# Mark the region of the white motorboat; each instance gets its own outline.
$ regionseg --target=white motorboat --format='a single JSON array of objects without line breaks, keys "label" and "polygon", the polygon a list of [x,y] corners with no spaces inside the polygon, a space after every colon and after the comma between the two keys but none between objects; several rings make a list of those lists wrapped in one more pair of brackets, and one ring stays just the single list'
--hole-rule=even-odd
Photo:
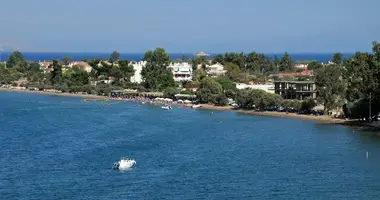
[{"label": "white motorboat", "polygon": [[203,106],[200,105],[193,105],[192,108],[199,108]]},{"label": "white motorboat", "polygon": [[162,106],[161,108],[165,110],[171,110],[173,108],[169,106]]},{"label": "white motorboat", "polygon": [[136,163],[136,161],[132,159],[125,159],[123,158],[119,161],[114,163],[113,167],[112,167],[113,169],[122,170],[126,170],[132,168]]}]

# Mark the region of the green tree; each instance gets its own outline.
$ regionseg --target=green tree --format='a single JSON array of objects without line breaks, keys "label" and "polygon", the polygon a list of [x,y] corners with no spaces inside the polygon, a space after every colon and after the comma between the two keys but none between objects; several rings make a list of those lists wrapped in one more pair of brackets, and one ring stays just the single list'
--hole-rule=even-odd
[{"label": "green tree", "polygon": [[165,98],[169,98],[174,99],[176,94],[179,94],[179,90],[177,88],[173,87],[169,87],[165,89],[164,92],[164,96]]},{"label": "green tree", "polygon": [[270,58],[261,53],[259,54],[255,52],[252,52],[247,55],[245,63],[246,63],[246,68],[251,72],[265,75],[266,74],[274,71],[275,67],[274,67]]},{"label": "green tree", "polygon": [[292,71],[294,69],[294,65],[292,59],[288,54],[286,51],[283,57],[282,57],[280,62],[279,65],[279,71],[283,72],[286,71]]},{"label": "green tree", "polygon": [[215,56],[212,63],[215,64],[217,63],[224,64],[224,59],[222,54],[219,54]]},{"label": "green tree", "polygon": [[192,65],[193,71],[197,70],[198,69],[198,65],[202,65],[203,71],[205,67],[208,63],[208,61],[203,57],[197,57],[192,60]]},{"label": "green tree", "polygon": [[332,60],[332,62],[338,65],[341,65],[343,61],[343,57],[342,53],[337,52],[337,53],[334,54]]},{"label": "green tree", "polygon": [[162,90],[168,87],[174,87],[175,83],[172,72],[167,68],[171,62],[169,55],[165,51],[165,50],[161,48],[157,48],[157,49],[153,51],[149,51],[145,53],[143,60],[147,62],[146,66],[142,70],[141,74],[144,80],[144,84],[146,89]]},{"label": "green tree", "polygon": [[350,58],[345,67],[346,69],[346,77],[348,80],[349,85],[347,95],[348,101],[354,101],[359,99],[368,97],[370,93],[374,93],[378,89],[379,83],[379,69],[373,61],[374,57],[367,53],[362,53],[358,52],[351,58]]},{"label": "green tree", "polygon": [[200,83],[202,80],[203,79],[206,77],[207,77],[207,75],[203,70],[199,69],[195,70],[194,73],[193,80],[196,82]]},{"label": "green tree", "polygon": [[220,106],[224,106],[228,105],[229,101],[226,95],[224,94],[220,94],[216,97],[216,101],[215,105]]},{"label": "green tree", "polygon": [[118,62],[122,75],[123,81],[128,82],[130,82],[130,78],[133,76],[135,71],[132,65],[130,65],[128,60],[121,60]]},{"label": "green tree", "polygon": [[197,91],[197,95],[200,102],[203,103],[217,103],[217,99],[218,95],[222,94],[222,86],[217,82],[213,79],[208,77],[206,77],[201,81],[199,90]]},{"label": "green tree", "polygon": [[262,90],[254,89],[246,89],[242,90],[239,90],[237,96],[236,101],[238,105],[242,108],[248,109],[251,108],[258,108],[263,109],[268,106],[277,106],[281,104],[283,100],[281,96],[277,94],[271,94],[266,92]]},{"label": "green tree", "polygon": [[346,81],[343,75],[343,68],[340,67],[335,65],[326,65],[321,68],[317,69],[315,73],[316,74],[315,81],[317,88],[318,96],[318,100],[324,105],[324,109],[325,115],[329,111],[336,108],[340,107],[344,104],[345,98],[345,93],[347,86]]},{"label": "green tree", "polygon": [[225,76],[221,76],[214,79],[221,85],[223,90],[236,90],[236,84],[229,79],[229,78]]},{"label": "green tree", "polygon": [[317,104],[313,98],[306,98],[306,99],[302,101],[301,105],[301,109],[304,110],[310,110],[314,108],[316,105],[317,107]]},{"label": "green tree", "polygon": [[53,60],[53,71],[51,72],[52,74],[51,79],[51,83],[52,81],[53,85],[60,84],[62,79],[62,67],[58,62],[57,60]]},{"label": "green tree", "polygon": [[67,56],[63,57],[62,61],[63,65],[68,66],[72,61],[72,57],[70,56]]},{"label": "green tree", "polygon": [[12,68],[0,68],[0,83],[3,84],[10,84],[14,81],[18,80],[18,77],[17,77],[15,72],[16,70]]},{"label": "green tree", "polygon": [[116,52],[118,51],[113,51],[111,55],[110,54],[109,62],[113,63],[117,62],[120,58],[120,53]]},{"label": "green tree", "polygon": [[28,70],[28,71],[37,72],[43,72],[41,69],[40,65],[38,64],[40,63],[34,62],[30,64],[29,63]]},{"label": "green tree", "polygon": [[276,55],[274,57],[273,64],[276,72],[278,72],[279,68],[280,61]]},{"label": "green tree", "polygon": [[226,71],[226,76],[231,80],[235,82],[238,82],[244,79],[244,78],[240,70],[239,66],[233,63],[227,62],[224,66],[227,72]]},{"label": "green tree", "polygon": [[70,82],[69,87],[77,86],[81,86],[89,84],[89,76],[88,72],[87,72],[79,67],[78,66],[74,66],[69,72],[65,73],[65,75],[69,81]]},{"label": "green tree", "polygon": [[373,42],[373,54],[357,52],[355,55],[345,61],[346,77],[348,81],[348,85],[347,96],[348,103],[346,107],[346,113],[351,117],[355,118],[359,118],[366,117],[367,119],[374,114],[377,114],[380,110],[380,92],[379,88],[380,84],[380,50],[379,52],[380,46],[377,42]]},{"label": "green tree", "polygon": [[27,72],[28,64],[25,60],[24,57],[19,51],[15,51],[8,57],[7,64],[7,68],[15,68],[18,72],[23,73]]},{"label": "green tree", "polygon": [[324,66],[320,63],[315,61],[310,62],[307,66],[308,70],[316,70]]},{"label": "green tree", "polygon": [[16,51],[14,52],[8,57],[7,64],[7,68],[12,68],[19,67],[21,65],[25,65],[24,68],[26,65],[27,64],[24,58],[23,54],[22,54],[18,51]]},{"label": "green tree", "polygon": [[43,80],[44,80],[45,76],[43,72],[44,71],[40,69],[40,65],[38,63],[34,62],[29,64],[28,69],[26,73],[27,80],[31,82],[35,82],[35,84],[42,84]]},{"label": "green tree", "polygon": [[256,52],[252,52],[248,54],[246,58],[246,66],[247,70],[249,70],[253,72],[260,72],[261,64],[259,56]]}]

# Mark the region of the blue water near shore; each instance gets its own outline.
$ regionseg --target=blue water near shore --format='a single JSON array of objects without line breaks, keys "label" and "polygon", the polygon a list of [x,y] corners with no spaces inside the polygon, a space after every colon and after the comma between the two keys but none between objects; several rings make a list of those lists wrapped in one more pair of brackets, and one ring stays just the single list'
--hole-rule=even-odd
[{"label": "blue water near shore", "polygon": [[[309,121],[254,116],[227,112],[214,112],[212,116],[210,111],[182,108],[165,111],[156,106],[122,102],[83,102],[81,98],[64,97],[0,91],[0,199],[182,199],[335,199],[378,199],[380,195],[380,141],[375,138],[342,126],[334,125],[322,125]],[[121,157],[130,157],[137,161],[136,167],[129,171],[122,172],[111,170],[112,164]],[[369,159],[365,157],[369,151]]]},{"label": "blue water near shore", "polygon": [[[51,60],[57,60],[61,59],[66,56],[71,56],[75,62],[84,59],[102,59],[109,58],[110,53],[80,53],[66,52],[68,53],[60,52],[52,52],[48,53],[34,52],[22,52],[26,60],[38,62],[38,61]],[[327,62],[332,59],[333,53],[296,53],[292,54],[289,54],[293,60],[315,60],[319,62]],[[124,59],[138,61],[142,60],[144,56],[144,53],[121,53],[119,58]],[[171,60],[179,59],[183,56],[187,56],[189,58],[193,58],[193,53],[170,53]],[[9,52],[2,52],[1,56],[0,61],[6,61],[11,53]],[[275,56],[281,58],[283,54],[275,54],[264,54],[273,58]],[[348,57],[354,54],[350,53],[345,53],[343,57]],[[212,57],[218,54],[211,54]]]}]

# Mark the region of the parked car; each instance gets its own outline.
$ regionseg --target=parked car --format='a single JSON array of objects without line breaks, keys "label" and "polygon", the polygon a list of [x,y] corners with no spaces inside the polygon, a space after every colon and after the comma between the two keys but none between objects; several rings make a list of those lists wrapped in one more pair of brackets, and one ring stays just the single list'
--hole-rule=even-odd
[{"label": "parked car", "polygon": [[372,121],[380,121],[380,114],[378,114],[372,117]]}]

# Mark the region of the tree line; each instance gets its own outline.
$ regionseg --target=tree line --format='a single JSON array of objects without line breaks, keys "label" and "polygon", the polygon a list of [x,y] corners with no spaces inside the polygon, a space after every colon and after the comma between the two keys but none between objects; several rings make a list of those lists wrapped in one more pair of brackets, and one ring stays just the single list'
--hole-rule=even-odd
[{"label": "tree line", "polygon": [[[121,60],[119,52],[113,52],[108,59],[100,59],[86,60],[92,68],[90,74],[78,65],[71,68],[65,68],[72,60],[69,56],[59,60],[53,60],[50,73],[43,73],[38,63],[26,61],[21,53],[16,51],[9,56],[6,66],[0,66],[0,84],[15,84],[16,80],[24,79],[28,80],[26,86],[60,90],[64,92],[86,92],[92,94],[107,94],[114,89],[132,88],[142,91],[164,91],[169,96],[173,96],[173,92],[183,92],[197,95],[198,101],[202,103],[210,103],[218,105],[226,105],[229,98],[234,100],[243,108],[248,108],[253,106],[260,107],[285,104],[288,106],[301,108],[302,102],[292,104],[275,94],[268,94],[258,90],[237,90],[234,82],[246,82],[250,80],[267,80],[270,74],[281,72],[295,72],[294,61],[287,52],[280,58],[276,57],[272,58],[261,53],[251,52],[247,54],[229,52],[217,55],[211,61],[201,57],[191,59],[184,57],[180,60],[191,63],[194,70],[192,84],[200,87],[196,93],[189,90],[179,91],[177,87],[180,83],[185,86],[188,82],[178,83],[174,81],[172,72],[167,67],[172,61],[164,49],[159,48],[145,53],[143,60],[148,62],[141,72],[144,81],[140,84],[131,83],[130,79],[134,72],[133,68],[128,60]],[[380,75],[380,46],[378,42],[373,42],[372,52],[357,52],[352,56],[344,59],[342,53],[334,53],[331,64],[322,64],[315,61],[308,62],[308,69],[315,71],[313,79],[317,86],[318,97],[316,101],[324,106],[326,112],[335,109],[343,107],[347,116],[356,118],[371,116],[380,112],[380,93],[379,89]],[[223,65],[227,71],[225,75],[217,78],[211,78],[206,75],[207,65],[218,63]]]}]

